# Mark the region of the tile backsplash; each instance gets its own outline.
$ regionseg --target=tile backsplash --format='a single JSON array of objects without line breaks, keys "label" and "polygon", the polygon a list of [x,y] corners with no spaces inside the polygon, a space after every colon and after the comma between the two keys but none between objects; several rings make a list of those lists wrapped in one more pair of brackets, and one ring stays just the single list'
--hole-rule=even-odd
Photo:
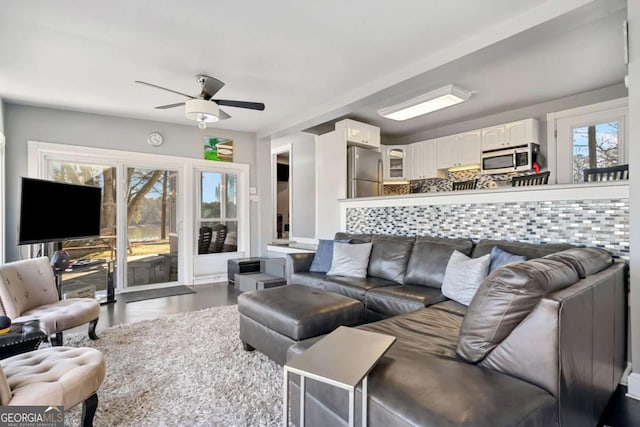
[{"label": "tile backsplash", "polygon": [[481,174],[480,169],[470,169],[472,170],[454,171],[447,171],[445,178],[434,178],[419,180],[414,180],[410,182],[411,193],[424,193],[431,192],[452,191],[453,182],[465,181],[469,180],[478,179],[477,189],[486,189],[509,185],[513,174],[499,174],[485,175]]},{"label": "tile backsplash", "polygon": [[605,200],[555,201],[466,204],[361,208],[348,208],[346,214],[346,228],[347,232],[401,235],[428,235],[457,238],[466,237],[474,240],[485,239],[499,239],[524,241],[534,243],[569,243],[588,246],[603,247],[619,258],[628,259],[629,253],[629,199],[609,199]]}]

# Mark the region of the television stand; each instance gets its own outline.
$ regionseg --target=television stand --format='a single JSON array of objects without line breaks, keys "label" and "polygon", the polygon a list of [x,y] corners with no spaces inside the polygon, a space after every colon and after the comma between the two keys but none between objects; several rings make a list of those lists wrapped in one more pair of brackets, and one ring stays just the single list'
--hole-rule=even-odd
[{"label": "television stand", "polygon": [[114,266],[115,260],[111,259],[97,259],[95,260],[81,260],[78,262],[70,264],[67,269],[61,270],[54,270],[59,299],[62,299],[63,293],[63,276],[66,274],[70,274],[76,272],[90,272],[104,266],[106,267],[106,295],[98,299],[101,305],[108,304],[116,302],[114,283]]}]

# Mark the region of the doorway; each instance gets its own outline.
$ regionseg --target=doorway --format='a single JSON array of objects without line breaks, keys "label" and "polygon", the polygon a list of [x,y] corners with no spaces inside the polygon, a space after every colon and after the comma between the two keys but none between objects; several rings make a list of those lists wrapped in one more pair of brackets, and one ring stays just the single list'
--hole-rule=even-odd
[{"label": "doorway", "polygon": [[273,160],[272,169],[272,173],[274,196],[274,213],[275,219],[274,238],[277,240],[290,240],[291,220],[291,146],[288,145],[274,150],[272,154]]}]

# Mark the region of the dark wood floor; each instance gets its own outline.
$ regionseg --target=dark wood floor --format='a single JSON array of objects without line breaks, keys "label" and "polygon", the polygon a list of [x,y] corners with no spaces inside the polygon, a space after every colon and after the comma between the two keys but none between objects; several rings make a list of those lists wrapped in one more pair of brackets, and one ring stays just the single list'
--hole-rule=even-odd
[{"label": "dark wood floor", "polygon": [[[195,293],[129,303],[119,300],[115,303],[102,306],[100,320],[97,328],[98,332],[108,327],[126,323],[152,319],[168,314],[181,312],[194,311],[214,306],[232,305],[237,303],[237,297],[240,292],[225,283],[218,283],[205,285],[194,286]],[[606,427],[640,427],[640,401],[626,397],[626,387],[620,386],[612,398],[600,421],[599,426]],[[86,330],[86,327],[73,329],[73,332]]]},{"label": "dark wood floor", "polygon": [[[216,283],[204,285],[191,286],[197,293],[187,294],[128,303],[121,299],[117,299],[115,303],[102,305],[97,329],[98,333],[106,328],[116,325],[154,319],[167,314],[194,311],[210,307],[236,304],[239,293],[235,288],[224,283]],[[86,330],[86,326],[72,329],[70,332],[79,332]]]}]

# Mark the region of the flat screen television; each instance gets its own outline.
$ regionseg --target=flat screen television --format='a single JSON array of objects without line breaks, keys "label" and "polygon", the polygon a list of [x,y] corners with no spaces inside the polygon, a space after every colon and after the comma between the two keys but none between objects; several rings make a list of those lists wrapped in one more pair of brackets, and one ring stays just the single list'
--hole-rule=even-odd
[{"label": "flat screen television", "polygon": [[102,193],[101,188],[97,187],[72,184],[22,177],[18,245],[26,244],[68,240],[96,237],[100,235],[100,220],[102,200]]}]

